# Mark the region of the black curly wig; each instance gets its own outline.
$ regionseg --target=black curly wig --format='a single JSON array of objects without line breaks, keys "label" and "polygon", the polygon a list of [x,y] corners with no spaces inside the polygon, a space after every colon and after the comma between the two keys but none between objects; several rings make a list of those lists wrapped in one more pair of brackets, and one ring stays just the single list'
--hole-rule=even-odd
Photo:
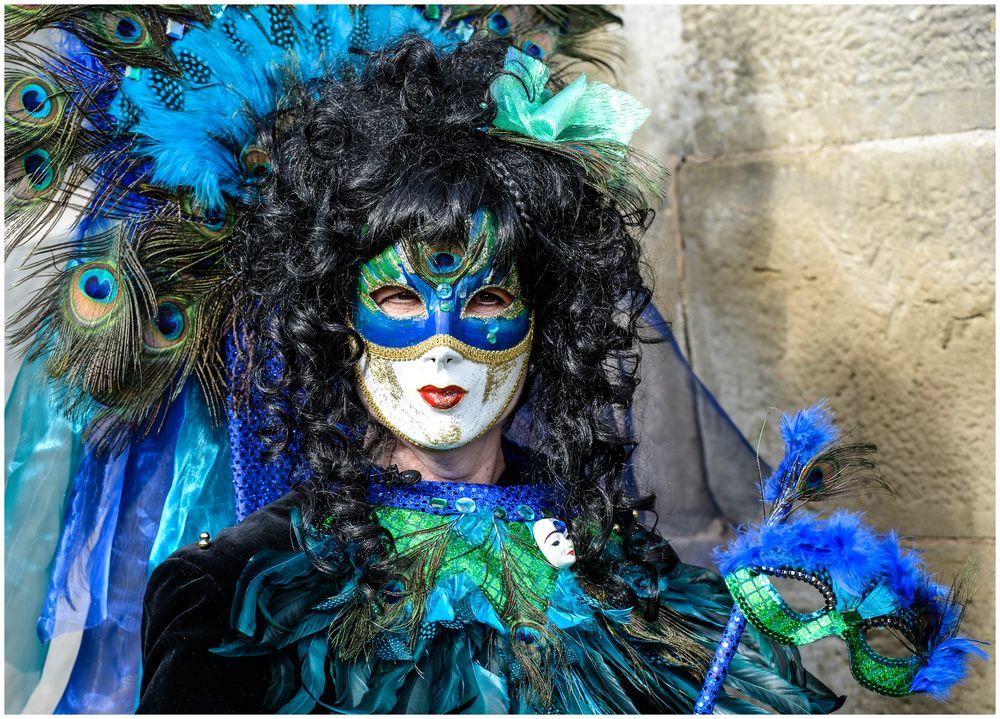
[{"label": "black curly wig", "polygon": [[275,453],[286,448],[296,433],[311,470],[307,525],[333,515],[337,520],[323,525],[341,541],[356,543],[366,574],[361,584],[373,597],[392,573],[391,537],[379,524],[366,497],[368,471],[393,438],[369,417],[354,388],[360,344],[346,320],[355,303],[359,266],[394,241],[419,230],[422,238],[466,237],[465,220],[477,208],[488,207],[498,219],[498,255],[516,261],[525,300],[535,309],[536,327],[523,396],[531,408],[530,447],[546,469],[532,481],[557,482],[564,488],[578,554],[577,572],[585,585],[617,604],[636,600],[609,569],[603,550],[616,523],[627,535],[636,509],[652,505],[629,497],[622,474],[635,444],[621,427],[622,413],[630,407],[636,387],[640,342],[639,317],[649,302],[638,238],[653,216],[646,196],[616,173],[601,173],[564,149],[489,128],[497,110],[488,88],[501,71],[508,44],[501,40],[476,40],[445,54],[415,35],[367,59],[366,70],[304,89],[290,101],[272,136],[261,139],[273,159],[273,176],[261,191],[260,204],[235,227],[232,255],[246,286],[242,306],[251,326],[265,328],[251,378],[270,412],[264,439]]}]

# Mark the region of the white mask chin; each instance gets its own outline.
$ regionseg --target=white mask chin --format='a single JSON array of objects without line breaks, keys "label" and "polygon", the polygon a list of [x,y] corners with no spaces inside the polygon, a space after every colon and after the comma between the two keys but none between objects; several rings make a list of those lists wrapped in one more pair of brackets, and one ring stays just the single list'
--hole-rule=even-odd
[{"label": "white mask chin", "polygon": [[357,369],[358,385],[371,412],[388,429],[417,446],[437,450],[453,449],[465,445],[483,435],[503,417],[514,402],[526,371],[532,336],[530,329],[525,339],[509,350],[491,352],[473,348],[448,335],[437,335],[413,347],[400,349],[383,348],[366,342],[364,355]]}]

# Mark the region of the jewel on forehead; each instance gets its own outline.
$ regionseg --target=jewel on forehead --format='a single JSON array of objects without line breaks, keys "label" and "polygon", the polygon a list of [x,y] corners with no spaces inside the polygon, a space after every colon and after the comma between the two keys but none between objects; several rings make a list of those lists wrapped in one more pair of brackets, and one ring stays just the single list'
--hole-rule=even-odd
[{"label": "jewel on forehead", "polygon": [[445,300],[451,297],[452,293],[452,288],[449,284],[445,283],[441,283],[437,285],[437,286],[435,291],[438,297]]}]

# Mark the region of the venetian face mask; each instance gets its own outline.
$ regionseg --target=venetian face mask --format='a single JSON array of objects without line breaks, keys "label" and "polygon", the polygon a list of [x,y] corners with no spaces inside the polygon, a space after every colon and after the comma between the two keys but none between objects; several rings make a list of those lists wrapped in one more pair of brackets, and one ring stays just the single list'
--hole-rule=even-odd
[{"label": "venetian face mask", "polygon": [[559,569],[572,565],[576,560],[574,543],[569,537],[565,523],[557,519],[545,518],[534,523],[532,531],[534,539],[548,562],[553,566]]},{"label": "venetian face mask", "polygon": [[364,343],[364,355],[357,369],[358,386],[368,406],[378,420],[396,434],[421,447],[443,450],[461,446],[483,435],[500,420],[515,401],[525,373],[532,339],[532,316],[521,297],[516,269],[498,262],[495,253],[495,225],[492,216],[482,209],[469,217],[467,241],[420,244],[397,242],[362,266],[353,323]]}]

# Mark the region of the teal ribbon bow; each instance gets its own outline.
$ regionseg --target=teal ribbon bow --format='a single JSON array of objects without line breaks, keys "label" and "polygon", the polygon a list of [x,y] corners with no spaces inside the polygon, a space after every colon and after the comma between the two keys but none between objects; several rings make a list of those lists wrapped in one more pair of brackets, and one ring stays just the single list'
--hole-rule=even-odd
[{"label": "teal ribbon bow", "polygon": [[633,135],[648,117],[651,112],[630,95],[599,82],[587,82],[585,73],[555,95],[545,89],[550,73],[546,64],[514,48],[509,47],[504,66],[505,73],[493,81],[490,90],[498,108],[493,124],[496,128],[513,132],[544,142],[608,142],[628,145]]}]

